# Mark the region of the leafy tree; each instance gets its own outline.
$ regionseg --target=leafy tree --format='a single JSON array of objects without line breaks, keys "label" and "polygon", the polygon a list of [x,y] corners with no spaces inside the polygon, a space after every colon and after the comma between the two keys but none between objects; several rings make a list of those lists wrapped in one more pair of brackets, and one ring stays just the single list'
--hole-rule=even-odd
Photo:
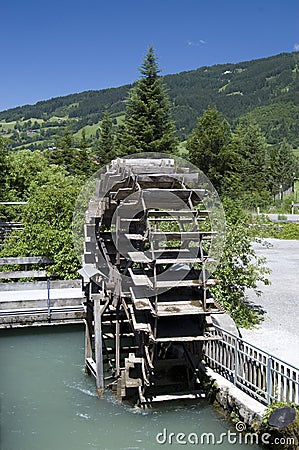
[{"label": "leafy tree", "polygon": [[49,181],[57,171],[61,171],[66,174],[61,166],[59,169],[57,165],[49,165],[48,161],[42,152],[38,151],[23,150],[16,152],[10,154],[10,168],[9,175],[7,178],[7,199],[10,201],[26,201],[29,196],[30,189],[32,185],[41,186]]},{"label": "leafy tree", "polygon": [[230,161],[232,160],[228,153],[228,148],[231,138],[231,132],[229,124],[223,118],[216,108],[209,108],[203,115],[198,118],[197,126],[193,131],[187,142],[186,147],[189,152],[189,159],[193,164],[203,171],[217,189],[221,188],[222,179],[229,168]]},{"label": "leafy tree", "polygon": [[4,195],[5,197],[7,179],[9,171],[9,167],[8,150],[8,143],[7,141],[0,137],[0,201],[4,201],[5,200]]},{"label": "leafy tree", "polygon": [[261,282],[265,284],[270,284],[267,275],[271,272],[265,265],[266,259],[257,256],[252,246],[253,239],[248,226],[247,219],[239,203],[226,197],[223,203],[226,211],[227,225],[225,246],[223,250],[222,260],[218,266],[215,276],[218,280],[218,284],[212,288],[213,295],[225,308],[235,321],[238,326],[247,328],[259,322],[261,318],[258,313],[249,307],[246,303],[246,289],[254,289],[257,294],[261,294],[257,287],[257,283]]},{"label": "leafy tree", "polygon": [[140,152],[174,152],[177,145],[177,140],[174,136],[175,129],[174,124],[170,117],[170,107],[168,97],[161,76],[158,75],[160,71],[158,67],[157,60],[152,47],[149,47],[148,52],[140,69],[141,77],[136,83],[130,92],[126,102],[126,110],[122,136],[120,136],[122,153],[126,154]]},{"label": "leafy tree", "polygon": [[82,184],[80,179],[69,175],[66,177],[64,172],[57,168],[56,173],[46,182],[41,186],[32,183],[29,190],[28,203],[25,205],[22,216],[23,230],[13,234],[5,241],[4,246],[0,253],[3,256],[32,256],[43,255],[54,261],[54,265],[50,266],[48,270],[56,274],[60,279],[78,278],[77,270],[80,265],[74,249],[71,228],[73,211],[76,199]]},{"label": "leafy tree", "polygon": [[[7,193],[8,195],[7,185],[7,181],[9,173],[9,168],[8,145],[8,141],[0,137],[0,201],[6,201],[8,200]],[[5,207],[2,205],[0,205],[0,219],[6,219],[5,211]]]},{"label": "leafy tree", "polygon": [[281,191],[281,194],[285,189],[289,188],[292,184],[294,179],[294,175],[298,172],[298,163],[297,159],[294,155],[292,148],[284,139],[279,147],[275,147],[270,150],[270,162],[269,166],[270,172],[270,184],[271,190],[274,195]]}]

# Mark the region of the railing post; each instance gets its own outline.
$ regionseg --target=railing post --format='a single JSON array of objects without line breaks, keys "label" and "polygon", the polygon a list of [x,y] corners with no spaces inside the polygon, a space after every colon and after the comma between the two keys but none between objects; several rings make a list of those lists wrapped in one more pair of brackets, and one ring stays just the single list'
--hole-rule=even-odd
[{"label": "railing post", "polygon": [[271,403],[272,395],[272,387],[273,389],[272,380],[272,361],[273,363],[272,357],[268,357],[267,364],[266,374],[267,382],[267,403],[269,404]]},{"label": "railing post", "polygon": [[50,290],[50,281],[48,277],[47,280],[47,300],[48,316],[48,322],[51,322],[51,307]]},{"label": "railing post", "polygon": [[234,368],[234,385],[237,385],[238,371],[238,360],[239,344],[239,340],[236,336],[235,338],[234,355],[234,363],[235,361]]}]

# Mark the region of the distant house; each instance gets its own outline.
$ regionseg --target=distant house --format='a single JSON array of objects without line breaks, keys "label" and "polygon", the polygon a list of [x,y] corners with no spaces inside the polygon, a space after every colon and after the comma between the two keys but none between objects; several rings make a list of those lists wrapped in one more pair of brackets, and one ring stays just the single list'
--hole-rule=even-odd
[{"label": "distant house", "polygon": [[26,130],[26,133],[29,134],[33,134],[37,132],[39,130],[36,129],[32,129],[34,130]]}]

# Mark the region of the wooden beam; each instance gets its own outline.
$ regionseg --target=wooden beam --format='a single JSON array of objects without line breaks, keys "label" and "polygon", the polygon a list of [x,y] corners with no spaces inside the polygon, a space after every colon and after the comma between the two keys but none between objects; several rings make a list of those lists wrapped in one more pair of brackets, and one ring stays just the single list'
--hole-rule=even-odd
[{"label": "wooden beam", "polygon": [[115,327],[116,325],[115,340],[115,349],[116,355],[115,353],[116,363],[116,376],[118,377],[120,374],[120,325],[119,316],[117,312],[116,322]]},{"label": "wooden beam", "polygon": [[52,261],[46,257],[42,256],[32,256],[30,257],[6,257],[0,258],[0,266],[7,265],[11,265],[42,264],[49,264],[54,262]]},{"label": "wooden beam", "polygon": [[94,321],[95,343],[95,347],[96,369],[96,384],[98,395],[99,397],[103,397],[104,391],[104,373],[103,364],[102,341],[102,335],[101,312],[101,307],[100,300],[94,300]]},{"label": "wooden beam", "polygon": [[47,272],[45,271],[41,271],[33,270],[31,271],[24,271],[4,272],[0,272],[0,279],[12,279],[31,278],[47,278]]},{"label": "wooden beam", "polygon": [[88,370],[96,379],[96,365],[93,359],[92,358],[88,358],[86,361],[86,365],[88,369]]},{"label": "wooden beam", "polygon": [[0,202],[0,205],[25,205],[29,202],[11,202],[7,201],[9,202]]},{"label": "wooden beam", "polygon": [[92,348],[90,336],[89,321],[87,320],[85,320],[85,373],[86,373],[90,374],[90,370],[87,361],[91,359],[92,357]]},{"label": "wooden beam", "polygon": [[210,336],[201,335],[199,336],[179,336],[175,337],[171,336],[167,337],[159,338],[154,339],[155,342],[163,342],[167,343],[172,342],[183,342],[202,341],[213,341],[222,340],[222,338],[220,335]]}]

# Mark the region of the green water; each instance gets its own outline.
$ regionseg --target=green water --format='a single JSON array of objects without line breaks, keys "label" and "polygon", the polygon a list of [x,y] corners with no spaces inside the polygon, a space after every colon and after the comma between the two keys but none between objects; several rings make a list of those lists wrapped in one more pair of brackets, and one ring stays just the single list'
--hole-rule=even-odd
[{"label": "green water", "polygon": [[[96,397],[94,380],[84,375],[84,333],[82,327],[67,326],[37,329],[6,330],[0,332],[0,403],[1,421],[0,450],[83,450],[91,449],[104,450],[137,449],[190,448],[205,449],[219,447],[223,450],[249,448],[255,450],[261,447],[242,443],[234,443],[235,436],[223,437],[223,442],[219,443],[221,433],[235,432],[234,428],[229,426],[225,419],[204,401],[194,404],[171,404],[145,411],[118,403],[110,393],[106,393],[105,398],[101,400]],[[201,433],[214,433],[214,441],[207,442]],[[185,433],[178,437],[178,433]]]}]

